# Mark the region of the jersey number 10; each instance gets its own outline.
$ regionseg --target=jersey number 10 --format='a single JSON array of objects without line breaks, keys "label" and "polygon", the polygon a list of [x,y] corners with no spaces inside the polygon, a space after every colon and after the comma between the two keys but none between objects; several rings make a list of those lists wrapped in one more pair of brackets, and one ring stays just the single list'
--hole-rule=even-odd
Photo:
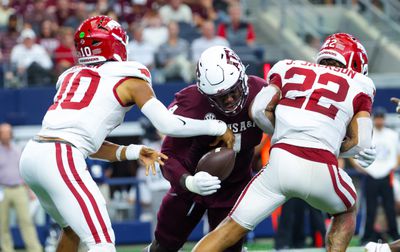
[{"label": "jersey number 10", "polygon": [[96,91],[98,87],[100,81],[100,77],[98,73],[89,69],[82,69],[81,71],[68,73],[64,78],[58,93],[52,106],[50,106],[49,110],[55,110],[59,105],[63,109],[72,109],[79,110],[88,106],[93,98]]},{"label": "jersey number 10", "polygon": [[317,74],[311,69],[296,67],[292,67],[285,73],[285,79],[291,79],[296,75],[305,76],[303,83],[286,83],[282,89],[282,98],[279,104],[298,108],[302,108],[305,101],[306,101],[306,97],[304,96],[293,99],[286,98],[287,92],[292,90],[303,91],[311,89],[314,84],[328,85],[329,82],[337,84],[338,88],[337,92],[322,88],[315,89],[310,96],[304,108],[306,110],[313,111],[328,116],[334,120],[339,109],[331,103],[328,108],[317,104],[322,96],[336,102],[343,102],[346,98],[349,88],[349,84],[345,78],[331,73],[323,73],[317,78]]}]

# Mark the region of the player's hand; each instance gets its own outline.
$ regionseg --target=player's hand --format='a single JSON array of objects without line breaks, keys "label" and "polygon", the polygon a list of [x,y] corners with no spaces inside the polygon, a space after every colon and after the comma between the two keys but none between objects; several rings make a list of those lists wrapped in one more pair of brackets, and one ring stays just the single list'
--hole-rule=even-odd
[{"label": "player's hand", "polygon": [[382,243],[370,242],[366,244],[365,249],[364,247],[365,252],[391,252],[389,245],[386,243]]},{"label": "player's hand", "polygon": [[193,176],[190,176],[186,177],[185,181],[185,185],[188,190],[192,192],[203,196],[210,195],[216,192],[221,186],[220,184],[221,182],[218,178],[218,177],[210,175],[209,173],[202,171],[198,172]]},{"label": "player's hand", "polygon": [[155,163],[159,163],[160,165],[164,165],[164,160],[168,160],[168,156],[151,148],[150,148],[143,146],[140,151],[139,158],[140,162],[144,165],[146,170],[145,172],[146,176],[149,174],[149,171],[151,168],[153,175],[156,175]]},{"label": "player's hand", "polygon": [[391,101],[397,105],[396,110],[397,113],[400,113],[400,99],[395,97],[393,97],[392,96]]},{"label": "player's hand", "polygon": [[227,129],[223,135],[216,137],[215,141],[210,144],[210,146],[216,146],[221,142],[223,142],[225,147],[232,149],[235,141],[235,137],[231,129],[227,128]]},{"label": "player's hand", "polygon": [[366,148],[362,151],[361,151],[354,157],[356,161],[361,167],[366,168],[372,164],[375,161],[376,157],[376,151],[375,146],[371,146],[370,148]]}]

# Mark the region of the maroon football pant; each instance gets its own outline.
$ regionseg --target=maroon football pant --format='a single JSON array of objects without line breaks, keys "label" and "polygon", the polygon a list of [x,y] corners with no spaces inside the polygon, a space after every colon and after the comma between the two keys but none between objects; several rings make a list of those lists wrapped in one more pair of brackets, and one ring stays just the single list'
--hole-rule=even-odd
[{"label": "maroon football pant", "polygon": [[[155,238],[162,247],[170,249],[172,251],[178,251],[184,244],[187,241],[188,237],[192,231],[199,222],[207,209],[208,222],[211,230],[215,229],[222,220],[227,216],[231,209],[232,208],[207,208],[207,206],[195,202],[188,198],[181,195],[175,195],[173,196],[169,193],[167,193],[163,200],[158,213],[157,224],[155,232]],[[226,252],[240,252],[243,244],[243,239],[225,251]]]}]

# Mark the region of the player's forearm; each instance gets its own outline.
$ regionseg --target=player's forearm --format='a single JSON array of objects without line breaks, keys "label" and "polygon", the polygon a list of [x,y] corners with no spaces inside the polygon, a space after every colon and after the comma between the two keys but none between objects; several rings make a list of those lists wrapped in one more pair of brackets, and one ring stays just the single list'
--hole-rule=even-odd
[{"label": "player's forearm", "polygon": [[172,187],[176,187],[174,188],[180,187],[186,190],[186,186],[182,186],[182,179],[184,182],[184,177],[190,175],[190,173],[181,163],[181,162],[176,159],[172,156],[167,154],[169,157],[169,159],[165,161],[165,164],[162,170],[164,177],[170,182]]},{"label": "player's forearm", "polygon": [[224,122],[217,120],[197,120],[175,115],[170,112],[161,102],[154,98],[152,98],[143,105],[141,109],[143,113],[162,134],[174,137],[190,137],[203,135],[218,136],[222,135],[227,131],[227,126]]},{"label": "player's forearm", "polygon": [[348,136],[342,144],[340,151],[341,151],[340,156],[345,158],[349,157],[353,157],[361,151],[372,146],[372,131],[373,127],[372,124],[372,120],[368,117],[362,116],[353,119],[349,127],[348,132]]},{"label": "player's forearm", "polygon": [[98,151],[90,156],[90,157],[95,159],[106,160],[110,162],[122,161],[127,160],[135,160],[139,158],[140,150],[142,147],[142,145],[134,145],[132,144],[128,146],[119,145],[108,141],[104,141],[102,145]]},{"label": "player's forearm", "polygon": [[250,115],[260,129],[269,134],[272,134],[274,130],[274,114],[273,112],[275,108],[277,102],[276,97],[279,101],[280,90],[275,86],[271,85],[262,89],[257,95],[253,101],[250,111]]}]

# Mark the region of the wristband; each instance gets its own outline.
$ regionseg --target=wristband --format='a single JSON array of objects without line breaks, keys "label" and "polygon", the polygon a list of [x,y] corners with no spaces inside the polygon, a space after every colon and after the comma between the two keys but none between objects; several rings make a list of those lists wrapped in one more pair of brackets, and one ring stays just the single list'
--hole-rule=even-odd
[{"label": "wristband", "polygon": [[127,146],[126,145],[126,150],[125,155],[127,160],[135,160],[139,159],[141,148],[142,150],[143,145],[139,145],[131,144]]},{"label": "wristband", "polygon": [[116,153],[116,157],[118,161],[121,161],[121,155],[122,149],[126,146],[122,145],[121,145],[117,148]]}]

